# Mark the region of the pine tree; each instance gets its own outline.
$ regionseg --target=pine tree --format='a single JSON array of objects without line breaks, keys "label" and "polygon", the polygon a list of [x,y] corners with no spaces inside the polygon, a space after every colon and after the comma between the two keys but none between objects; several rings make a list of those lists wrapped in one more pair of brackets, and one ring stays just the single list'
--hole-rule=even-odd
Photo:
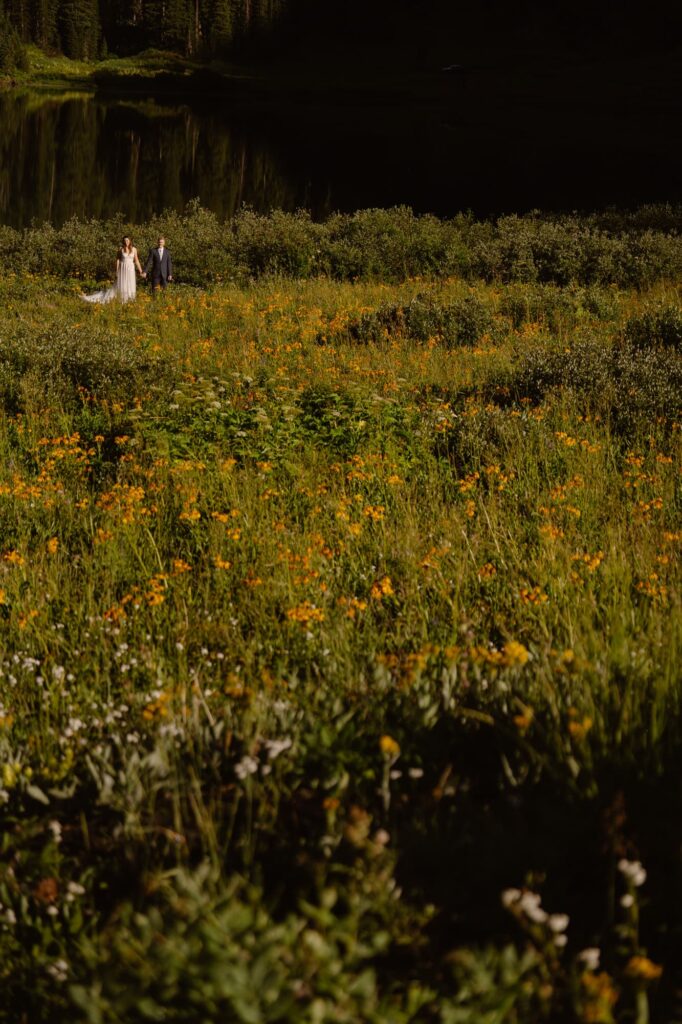
[{"label": "pine tree", "polygon": [[163,0],[163,9],[161,17],[161,45],[165,48],[184,54],[190,53],[192,45],[193,0]]},{"label": "pine tree", "polygon": [[210,54],[219,55],[225,54],[233,38],[234,28],[234,10],[231,0],[204,0],[204,37],[206,48]]},{"label": "pine tree", "polygon": [[66,56],[76,59],[92,60],[96,58],[99,38],[99,21],[97,0],[60,0],[57,17],[61,47]]},{"label": "pine tree", "polygon": [[57,48],[59,40],[57,21],[57,0],[32,0],[32,41],[44,49],[51,50]]},{"label": "pine tree", "polygon": [[19,34],[5,11],[2,0],[0,0],[0,71],[10,70],[25,65],[25,51]]}]

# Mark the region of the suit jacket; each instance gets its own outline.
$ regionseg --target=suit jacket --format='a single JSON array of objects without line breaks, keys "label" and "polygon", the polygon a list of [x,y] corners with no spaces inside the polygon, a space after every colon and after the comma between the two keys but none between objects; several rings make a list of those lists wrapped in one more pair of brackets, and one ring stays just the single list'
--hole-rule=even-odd
[{"label": "suit jacket", "polygon": [[165,282],[172,276],[172,260],[170,251],[164,246],[163,257],[161,257],[158,247],[150,249],[145,268],[145,273],[149,274],[151,270],[152,279],[159,279]]}]

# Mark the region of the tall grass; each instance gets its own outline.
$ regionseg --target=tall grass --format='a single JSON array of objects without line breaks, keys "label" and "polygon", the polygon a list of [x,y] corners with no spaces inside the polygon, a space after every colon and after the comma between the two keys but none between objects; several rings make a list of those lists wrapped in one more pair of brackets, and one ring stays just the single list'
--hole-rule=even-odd
[{"label": "tall grass", "polygon": [[[0,527],[0,719],[2,850],[0,861],[0,1019],[32,1021],[485,1021],[671,1019],[679,978],[679,881],[680,633],[679,346],[671,338],[680,294],[668,283],[645,290],[537,283],[468,283],[459,279],[394,283],[269,279],[176,290],[126,307],[85,309],[69,281],[21,276],[0,281]],[[274,231],[278,222],[246,216],[234,230],[248,274],[275,268],[272,239],[247,247],[242,232]],[[51,265],[56,238],[41,228],[15,258],[37,271]],[[107,227],[89,226],[79,269],[94,276]],[[392,260],[388,244],[376,271],[401,279],[416,268]],[[323,232],[300,217],[301,232]]]}]

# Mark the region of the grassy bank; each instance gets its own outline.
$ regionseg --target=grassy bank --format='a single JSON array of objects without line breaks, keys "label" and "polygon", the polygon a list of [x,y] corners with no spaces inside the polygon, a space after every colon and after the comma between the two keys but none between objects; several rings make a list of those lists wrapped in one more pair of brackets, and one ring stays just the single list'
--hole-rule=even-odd
[{"label": "grassy bank", "polygon": [[129,91],[162,93],[167,90],[190,92],[220,87],[226,89],[253,76],[236,66],[218,62],[211,64],[192,60],[167,51],[149,50],[130,57],[111,57],[97,61],[82,61],[70,59],[58,54],[49,54],[30,44],[26,49],[26,64],[5,75],[5,85],[39,90],[78,89],[114,89],[118,91]]},{"label": "grassy bank", "polygon": [[[531,219],[504,235],[453,246],[460,264],[510,251],[511,239],[535,238],[488,283],[474,276],[402,280],[413,267],[363,225],[335,276],[368,280],[256,278],[262,270],[297,271],[309,222],[283,247],[283,221],[245,218],[230,282],[178,286],[154,303],[143,293],[132,307],[86,308],[76,293],[102,273],[102,244],[112,225],[72,225],[62,233],[2,234],[3,262],[17,268],[0,282],[0,523],[0,721],[2,852],[0,858],[0,1020],[45,1021],[553,1021],[670,1020],[680,984],[680,780],[679,443],[682,317],[669,254],[651,282],[633,258],[614,262],[639,288],[584,274],[559,285],[560,266]],[[195,232],[174,237],[178,277],[200,281],[206,253],[207,215],[193,212]],[[589,227],[604,245],[673,245],[669,232],[632,222]],[[73,267],[54,242],[76,236],[81,265]]]}]

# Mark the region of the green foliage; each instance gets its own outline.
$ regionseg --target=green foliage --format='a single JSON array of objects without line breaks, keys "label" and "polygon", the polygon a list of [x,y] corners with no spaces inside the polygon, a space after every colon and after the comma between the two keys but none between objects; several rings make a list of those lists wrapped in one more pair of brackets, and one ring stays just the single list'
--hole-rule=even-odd
[{"label": "green foliage", "polygon": [[72,999],[92,1024],[124,1018],[132,1024],[149,1020],[231,1020],[247,1022],[276,1022],[329,1019],[404,1022],[413,1018],[413,1013],[433,998],[429,991],[416,983],[402,1000],[383,999],[378,989],[374,962],[385,953],[392,938],[381,919],[388,904],[383,889],[391,875],[370,861],[363,885],[353,874],[338,888],[326,887],[317,905],[307,903],[278,923],[271,918],[260,891],[241,891],[237,881],[227,888],[212,881],[207,866],[190,874],[184,870],[161,884],[150,907],[141,912],[124,905],[113,928],[99,937],[96,945],[85,945],[83,950],[91,981],[72,987]]},{"label": "green foliage", "polygon": [[113,341],[107,331],[96,324],[87,323],[70,327],[65,325],[42,333],[19,328],[0,351],[0,398],[5,408],[19,408],[25,405],[27,392],[31,392],[33,400],[57,401],[63,406],[80,405],[83,393],[105,390],[115,401],[151,385],[161,389],[173,373],[172,363],[159,360],[134,343],[133,339],[123,335]]},{"label": "green foliage", "polygon": [[64,54],[69,58],[79,60],[92,60],[97,57],[99,46],[99,14],[97,0],[61,0],[58,9],[58,23],[60,39]]},{"label": "green foliage", "polygon": [[537,347],[525,350],[520,357],[517,367],[509,379],[509,386],[516,397],[527,396],[538,402],[554,389],[569,389],[578,393],[588,409],[599,409],[600,413],[625,429],[640,425],[650,418],[665,415],[674,419],[682,413],[682,360],[679,355],[653,350],[641,350],[628,345],[605,345],[600,340],[582,340],[563,350]]},{"label": "green foliage", "polygon": [[630,344],[639,349],[660,347],[673,350],[677,352],[682,352],[682,312],[677,304],[668,302],[660,302],[641,313],[636,314],[629,319],[625,327],[625,337]]},{"label": "green foliage", "polygon": [[305,212],[294,214],[276,211],[269,215],[258,215],[245,208],[234,220],[225,239],[226,246],[232,254],[241,277],[257,277],[265,274],[304,278],[314,275],[319,265],[317,261],[320,230]]},{"label": "green foliage", "polygon": [[0,73],[19,68],[24,69],[26,65],[26,53],[19,35],[4,9],[4,5],[0,2]]},{"label": "green foliage", "polygon": [[[224,223],[193,200],[182,214],[168,211],[149,223],[133,226],[120,219],[109,221],[70,221],[58,229],[48,225],[18,231],[5,227],[0,229],[0,257],[6,270],[99,280],[111,273],[117,245],[124,231],[130,233],[142,254],[163,230],[175,255],[178,280],[201,286],[226,279],[243,281],[269,274],[298,279],[325,276],[340,280],[380,280],[398,283],[419,276],[507,282],[529,281],[531,286],[508,296],[504,311],[516,325],[539,319],[552,329],[565,313],[603,318],[613,315],[616,299],[608,286],[645,288],[658,281],[676,280],[682,271],[678,213],[669,215],[665,231],[641,227],[635,216],[614,223],[609,234],[596,217],[545,220],[535,216],[482,224],[463,217],[447,220],[415,215],[407,208],[361,211],[351,215],[338,214],[318,224],[306,212],[259,215],[246,208]],[[484,322],[470,307],[474,320],[452,344],[469,344]],[[464,306],[452,315],[462,323],[466,315]],[[649,208],[645,222],[656,217],[656,209]]]},{"label": "green foliage", "polygon": [[616,320],[618,313],[618,292],[614,289],[597,286],[562,288],[555,285],[525,285],[506,289],[499,304],[499,312],[510,318],[513,327],[518,331],[526,324],[538,323],[555,334],[568,320],[577,326],[579,321],[593,317],[600,320]]},{"label": "green foliage", "polygon": [[[350,340],[364,344],[386,341],[394,337],[407,337],[419,342],[438,341],[447,347],[472,346],[491,333],[494,326],[493,315],[489,304],[481,301],[476,295],[468,295],[450,304],[444,304],[426,293],[416,296],[406,305],[382,304],[375,312],[363,314],[344,325],[343,332]],[[327,334],[320,335],[320,341],[326,340]]]}]

